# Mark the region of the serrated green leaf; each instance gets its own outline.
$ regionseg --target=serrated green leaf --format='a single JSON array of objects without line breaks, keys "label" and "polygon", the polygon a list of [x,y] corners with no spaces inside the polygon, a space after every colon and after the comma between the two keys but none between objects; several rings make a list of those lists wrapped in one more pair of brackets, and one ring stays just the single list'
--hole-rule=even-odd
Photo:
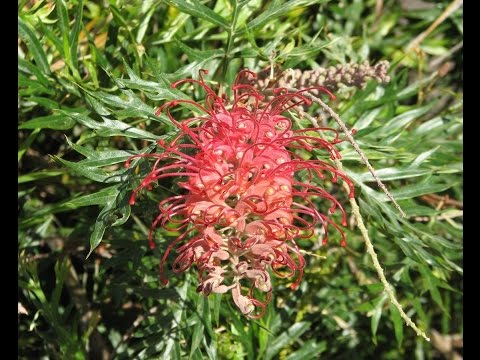
[{"label": "serrated green leaf", "polygon": [[91,106],[95,113],[101,116],[107,116],[111,115],[111,111],[104,106],[101,101],[98,100],[94,97],[87,93],[86,94],[86,99],[87,103]]},{"label": "serrated green leaf", "polygon": [[78,162],[72,162],[55,156],[54,159],[58,161],[80,175],[97,182],[104,183],[120,182],[125,180],[124,170],[120,173],[118,172],[110,173],[95,167],[84,165]]},{"label": "serrated green leaf", "polygon": [[27,227],[35,223],[44,216],[48,215],[77,209],[81,207],[97,205],[103,205],[115,199],[118,193],[118,185],[114,185],[100,190],[91,194],[75,197],[56,204],[45,206],[33,213],[31,217],[18,222],[20,227]]},{"label": "serrated green leaf", "polygon": [[113,188],[116,190],[115,195],[111,197],[97,217],[93,231],[90,237],[90,250],[87,256],[87,259],[90,255],[101,242],[103,238],[105,231],[108,227],[123,225],[129,218],[131,209],[129,204],[130,192],[124,184],[121,184]]},{"label": "serrated green leaf", "polygon": [[[111,110],[117,108],[125,111],[120,114],[125,117],[137,117],[142,116],[146,118],[157,119],[154,115],[155,109],[151,107],[145,103],[141,101],[139,97],[129,90],[121,90],[122,94],[126,97],[125,99],[119,96],[110,94],[103,91],[98,91],[94,92],[86,91],[89,95],[107,105],[113,107]],[[120,113],[118,110],[116,113]]]},{"label": "serrated green leaf", "polygon": [[111,120],[102,116],[103,122],[97,122],[84,114],[72,111],[60,110],[60,112],[70,117],[79,123],[89,128],[97,130],[98,135],[107,137],[110,136],[123,136],[154,141],[160,138],[160,137],[154,135],[149,132],[132,126],[118,120]]},{"label": "serrated green leaf", "polygon": [[123,163],[133,156],[139,154],[139,152],[126,151],[120,150],[111,150],[109,151],[105,151],[97,152],[95,158],[90,159],[86,159],[78,162],[80,164],[86,166],[95,167],[99,167],[112,165],[120,163]]}]

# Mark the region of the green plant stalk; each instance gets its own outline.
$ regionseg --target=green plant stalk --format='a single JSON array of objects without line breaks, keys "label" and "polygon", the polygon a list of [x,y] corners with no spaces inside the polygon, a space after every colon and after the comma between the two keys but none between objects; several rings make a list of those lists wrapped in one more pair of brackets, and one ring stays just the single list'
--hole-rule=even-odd
[{"label": "green plant stalk", "polygon": [[228,65],[228,62],[230,58],[230,53],[233,45],[236,28],[240,8],[237,4],[237,0],[235,0],[231,2],[233,3],[232,22],[229,29],[226,31],[228,32],[227,45],[224,57],[223,67],[222,71],[223,79],[225,79]]}]

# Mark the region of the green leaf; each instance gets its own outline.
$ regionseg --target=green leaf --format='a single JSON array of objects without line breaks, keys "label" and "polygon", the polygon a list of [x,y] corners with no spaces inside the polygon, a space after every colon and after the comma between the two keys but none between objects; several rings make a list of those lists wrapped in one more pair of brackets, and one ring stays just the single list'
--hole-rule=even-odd
[{"label": "green leaf", "polygon": [[145,130],[140,129],[127,124],[118,120],[111,120],[102,116],[103,122],[100,126],[97,127],[97,134],[101,136],[122,136],[146,140],[155,141],[161,138]]},{"label": "green leaf", "polygon": [[142,44],[143,39],[148,28],[149,22],[156,9],[156,7],[158,4],[157,2],[153,2],[150,8],[147,13],[143,16],[143,19],[139,26],[137,31],[136,42],[140,44],[141,42]]},{"label": "green leaf", "polygon": [[212,317],[209,302],[207,298],[202,296],[201,300],[202,304],[201,306],[202,314],[202,321],[208,332],[209,336],[213,338],[215,335],[213,331],[212,324]]},{"label": "green leaf", "polygon": [[93,231],[90,237],[90,250],[87,256],[87,259],[102,240],[106,229],[112,226],[118,226],[124,224],[129,218],[131,210],[129,203],[130,191],[125,184],[121,184],[115,187],[116,192],[115,196],[111,196],[98,216],[95,223]]},{"label": "green leaf", "polygon": [[83,0],[79,0],[77,6],[77,12],[75,15],[75,19],[74,23],[73,28],[70,33],[69,41],[70,43],[70,47],[71,63],[74,69],[78,70],[78,42],[79,34],[83,24],[82,22],[83,18]]},{"label": "green leaf", "polygon": [[106,206],[99,215],[95,223],[94,228],[89,240],[90,246],[90,250],[86,257],[87,260],[88,258],[95,249],[101,242],[103,238],[105,232],[108,225],[104,220],[103,222],[103,218],[108,211],[111,211],[111,208]]},{"label": "green leaf", "polygon": [[28,43],[29,49],[32,53],[32,55],[35,60],[37,65],[41,70],[44,74],[50,74],[50,70],[48,61],[45,53],[39,41],[35,35],[32,29],[24,22],[22,18],[18,17],[18,31],[21,38]]},{"label": "green leaf", "polygon": [[167,4],[176,8],[182,12],[186,13],[195,17],[203,19],[211,23],[219,26],[227,30],[230,28],[229,22],[221,16],[197,0],[164,0]]},{"label": "green leaf", "polygon": [[398,347],[401,348],[403,342],[404,332],[404,323],[398,310],[391,302],[389,307],[390,313],[390,318],[393,324],[394,328],[395,335],[397,342]]},{"label": "green leaf", "polygon": [[270,6],[257,17],[249,22],[247,26],[250,30],[258,27],[262,26],[267,23],[272,22],[272,20],[288,13],[296,8],[305,7],[320,2],[317,0],[291,0],[284,3],[279,0],[275,0],[270,3]]},{"label": "green leaf", "polygon": [[119,117],[125,118],[128,117],[140,117],[170,124],[166,117],[155,117],[155,109],[145,103],[136,95],[130,90],[121,90],[122,94],[124,95],[125,99],[119,96],[110,94],[102,91],[90,92],[92,91],[85,90],[85,92],[94,98],[107,105],[107,109],[115,113]]},{"label": "green leaf", "polygon": [[29,96],[29,101],[33,102],[47,109],[55,110],[61,107],[61,106],[58,102],[53,100],[49,98],[43,97],[31,96],[30,98]]},{"label": "green leaf", "polygon": [[442,310],[444,312],[449,316],[448,310],[444,306],[441,295],[438,289],[438,279],[434,276],[432,272],[428,267],[423,265],[419,265],[418,267],[423,279],[426,283],[427,288],[431,294],[432,298]]},{"label": "green leaf", "polygon": [[64,282],[68,275],[68,270],[69,270],[67,261],[64,259],[60,259],[55,264],[55,287],[53,291],[52,295],[49,301],[49,306],[56,312],[60,302],[60,298],[63,287]]},{"label": "green leaf", "polygon": [[18,184],[34,181],[51,177],[59,176],[65,173],[63,171],[51,170],[46,170],[48,171],[33,172],[28,174],[22,175],[18,177]]},{"label": "green leaf", "polygon": [[[433,170],[425,169],[416,169],[393,167],[395,168],[384,168],[376,171],[376,173],[382,181],[388,181],[416,177],[428,174],[433,172]],[[357,176],[358,181],[366,182],[369,181],[374,182],[375,180],[370,172],[365,172]]]},{"label": "green leaf", "polygon": [[442,117],[436,117],[424,122],[414,129],[413,133],[416,135],[427,135],[431,132],[440,130],[448,126],[448,121],[447,121]]},{"label": "green leaf", "polygon": [[456,184],[447,184],[425,183],[417,183],[419,184],[414,184],[395,190],[391,192],[396,200],[400,200],[414,198],[423,195],[436,193],[444,191],[450,188]]},{"label": "green leaf", "polygon": [[306,321],[302,321],[294,324],[286,331],[273,340],[268,348],[265,356],[267,360],[274,358],[281,350],[289,344],[294,341],[301,336],[304,332],[310,328],[311,323]]},{"label": "green leaf", "polygon": [[65,201],[61,206],[66,210],[73,210],[84,206],[103,205],[109,202],[114,199],[117,195],[118,189],[118,185],[114,185],[100,190],[94,193],[85,195],[72,199]]},{"label": "green leaf", "polygon": [[371,325],[372,339],[375,344],[377,344],[376,334],[377,332],[378,326],[382,313],[383,306],[385,302],[388,298],[388,295],[385,293],[378,298],[377,302],[373,311],[373,314],[371,318]]},{"label": "green leaf", "polygon": [[300,349],[294,352],[287,356],[286,360],[301,360],[318,359],[318,355],[327,350],[327,341],[322,341],[318,343],[313,340],[309,340],[302,344]]},{"label": "green leaf", "polygon": [[[60,29],[62,36],[63,42],[62,40],[63,51],[65,62],[69,67],[72,71],[76,71],[73,65],[69,38],[70,30],[70,21],[67,7],[64,0],[56,0],[56,4],[57,14],[59,21]],[[75,51],[77,50],[75,47]]]},{"label": "green leaf", "polygon": [[439,149],[439,146],[438,146],[434,148],[426,151],[418,155],[408,168],[414,169],[418,168],[421,165],[432,155]]},{"label": "green leaf", "polygon": [[212,306],[209,307],[212,309],[212,315],[213,321],[217,327],[219,326],[220,314],[220,306],[222,302],[222,294],[215,294],[215,293],[208,297],[210,298],[212,302]]},{"label": "green leaf", "polygon": [[77,162],[83,166],[100,167],[107,166],[125,162],[131,157],[135,155],[147,153],[151,152],[155,148],[155,144],[147,147],[141,151],[110,150],[100,151],[95,151],[86,147],[78,145],[73,143],[66,137],[68,143],[73,149],[86,157],[87,159]]},{"label": "green leaf", "polygon": [[98,135],[107,137],[110,136],[123,136],[154,141],[160,138],[160,137],[154,135],[149,132],[132,126],[118,120],[111,120],[102,116],[103,122],[98,122],[82,113],[71,111],[60,110],[58,111],[70,117],[79,123],[89,128],[97,130]]},{"label": "green leaf", "polygon": [[190,345],[190,352],[189,359],[192,359],[198,348],[204,336],[204,327],[202,321],[202,319],[198,319],[197,323],[194,326],[191,340]]},{"label": "green leaf", "polygon": [[126,179],[125,169],[109,173],[96,167],[86,165],[79,162],[73,162],[54,156],[54,159],[60,162],[66,166],[71,169],[76,173],[94,181],[104,183],[121,182]]},{"label": "green leaf", "polygon": [[45,206],[33,213],[31,217],[25,219],[19,222],[19,227],[27,227],[35,223],[44,216],[48,215],[77,209],[81,207],[97,205],[103,205],[113,200],[118,195],[118,185],[114,185],[100,190],[94,193],[86,195],[75,197],[56,204]]},{"label": "green leaf", "polygon": [[44,36],[47,39],[53,44],[55,48],[63,57],[65,56],[64,52],[63,43],[57,35],[47,26],[42,22],[39,22],[38,24],[41,32]]},{"label": "green leaf", "polygon": [[32,63],[21,58],[18,58],[18,67],[19,71],[35,76],[37,81],[41,83],[46,89],[50,86],[49,81],[42,71],[41,71],[39,67],[36,66]]},{"label": "green leaf", "polygon": [[47,116],[39,117],[25,122],[20,125],[18,129],[37,129],[37,128],[41,129],[45,128],[57,130],[64,130],[72,128],[76,122],[71,118],[64,115],[51,115]]},{"label": "green leaf", "polygon": [[376,118],[380,113],[382,109],[382,107],[377,107],[372,110],[365,112],[357,121],[352,128],[356,129],[357,131],[368,128],[370,125]]},{"label": "green leaf", "polygon": [[36,95],[45,94],[54,95],[54,90],[50,88],[43,86],[41,82],[28,78],[23,74],[19,72],[18,79],[19,95],[23,96],[27,96],[32,94]]},{"label": "green leaf", "polygon": [[201,51],[190,47],[181,41],[175,38],[175,43],[179,50],[180,50],[188,56],[190,61],[203,61],[223,57],[225,53],[224,54],[224,50],[220,49],[207,50]]},{"label": "green leaf", "polygon": [[428,104],[428,105],[410,110],[403,113],[395,117],[390,120],[376,131],[373,133],[377,133],[387,134],[392,133],[407,126],[410,123],[418,119],[422,116],[426,114],[432,107],[433,103]]},{"label": "green leaf", "polygon": [[123,163],[133,156],[139,154],[139,152],[126,151],[120,150],[111,150],[105,151],[97,152],[95,158],[86,159],[79,162],[79,164],[86,166],[97,167],[107,166],[120,163]]}]

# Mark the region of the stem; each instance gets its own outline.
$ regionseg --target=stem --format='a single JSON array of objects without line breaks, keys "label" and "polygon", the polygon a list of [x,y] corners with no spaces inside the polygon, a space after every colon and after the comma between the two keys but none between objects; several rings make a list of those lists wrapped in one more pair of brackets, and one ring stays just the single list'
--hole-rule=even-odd
[{"label": "stem", "polygon": [[228,64],[228,62],[230,58],[230,53],[233,45],[235,32],[236,30],[236,25],[238,20],[238,16],[240,8],[239,7],[236,0],[233,1],[233,5],[232,22],[230,28],[227,30],[228,34],[226,51],[225,53],[223,65],[223,77],[225,80]]},{"label": "stem", "polygon": [[[302,95],[309,98],[318,104],[328,112],[341,128],[345,135],[356,151],[359,155],[361,159],[368,169],[376,181],[378,185],[392,202],[397,209],[404,218],[407,217],[405,213],[392,195],[380,179],[376,173],[376,172],[369,162],[368,158],[366,156],[360,148],[357,142],[354,140],[350,130],[348,129],[346,125],[334,111],[325,103],[317,97],[309,93],[302,93]],[[298,92],[299,90],[292,88],[286,88],[290,92]],[[310,120],[314,119],[316,121],[313,117],[308,114],[303,112]]]},{"label": "stem", "polygon": [[420,45],[423,40],[427,37],[446,19],[451,15],[459,8],[463,5],[463,0],[454,0],[435,21],[431,24],[429,28],[420,34],[413,40],[409,43],[405,50],[407,52],[417,49]]},{"label": "stem", "polygon": [[[395,297],[392,287],[387,280],[384,272],[380,264],[376,253],[368,234],[368,231],[363,221],[358,204],[354,198],[350,198],[349,200],[352,207],[352,211],[356,220],[358,229],[359,228],[366,245],[367,252],[372,260],[374,267],[381,282],[392,304],[396,307],[406,324],[411,327],[415,331],[417,335],[422,337],[429,341],[431,341],[424,332],[420,330],[407,314],[404,311],[401,305]],[[315,118],[299,109],[301,114],[306,116],[312,123],[313,127],[319,127],[318,121]],[[337,158],[334,159],[335,164],[339,170],[345,173],[342,162]],[[346,191],[350,191],[349,185],[344,181],[342,184]],[[320,137],[324,138],[323,134],[319,132]],[[344,133],[351,136],[348,132]],[[332,110],[331,111],[338,117]]]}]

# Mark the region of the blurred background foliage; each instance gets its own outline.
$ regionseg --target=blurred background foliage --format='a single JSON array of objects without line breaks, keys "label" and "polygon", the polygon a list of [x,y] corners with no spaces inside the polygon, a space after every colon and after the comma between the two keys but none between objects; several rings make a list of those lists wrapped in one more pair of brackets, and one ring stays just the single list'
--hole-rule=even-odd
[{"label": "blurred background foliage", "polygon": [[[20,359],[394,359],[461,359],[463,351],[462,192],[463,30],[462,7],[450,14],[444,21],[430,28],[448,7],[450,1],[394,0],[299,0],[247,1],[225,0],[65,1],[19,0],[18,5],[18,218],[18,326]],[[433,338],[431,344],[418,337],[405,325],[389,302],[378,279],[353,218],[348,222],[348,248],[341,248],[335,235],[325,247],[318,238],[300,242],[308,253],[305,277],[298,291],[292,292],[285,280],[275,279],[273,300],[261,320],[247,320],[236,311],[229,296],[212,295],[206,298],[196,293],[195,270],[179,275],[170,274],[168,287],[161,286],[158,274],[159,259],[172,234],[156,233],[160,246],[152,252],[147,245],[147,233],[159,200],[171,191],[173,183],[162,184],[131,209],[127,201],[140,173],[148,169],[143,161],[131,171],[122,165],[132,154],[154,151],[157,138],[170,138],[176,131],[165,116],[155,117],[154,110],[168,99],[180,98],[202,100],[202,92],[189,86],[173,91],[169,83],[184,77],[198,77],[198,69],[209,69],[207,80],[213,87],[222,85],[227,94],[238,70],[246,66],[258,72],[273,62],[284,68],[307,70],[366,60],[392,62],[389,84],[370,83],[363,89],[341,88],[336,101],[329,103],[349,126],[359,130],[355,138],[409,216],[403,219],[379,189],[349,143],[341,144],[344,165],[355,182],[357,199],[384,270],[406,312]],[[423,31],[429,31],[417,48],[408,46]],[[350,212],[346,196],[338,191],[346,208]],[[327,125],[338,127],[331,119]]]}]

